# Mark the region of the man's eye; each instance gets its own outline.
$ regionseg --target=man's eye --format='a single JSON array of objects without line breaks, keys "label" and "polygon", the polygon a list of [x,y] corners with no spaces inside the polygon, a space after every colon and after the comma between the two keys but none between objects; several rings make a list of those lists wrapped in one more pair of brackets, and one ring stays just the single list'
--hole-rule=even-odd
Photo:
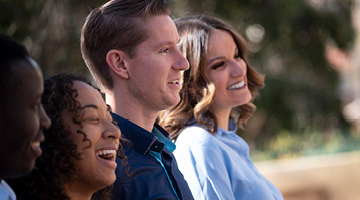
[{"label": "man's eye", "polygon": [[169,48],[164,48],[160,50],[160,53],[165,53],[169,52]]},{"label": "man's eye", "polygon": [[42,105],[40,101],[36,103],[33,107],[33,108],[36,112],[41,106]]}]

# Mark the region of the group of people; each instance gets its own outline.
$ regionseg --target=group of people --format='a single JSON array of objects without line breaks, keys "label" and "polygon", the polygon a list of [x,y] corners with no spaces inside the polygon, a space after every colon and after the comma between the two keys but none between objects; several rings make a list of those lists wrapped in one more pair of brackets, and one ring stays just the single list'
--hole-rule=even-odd
[{"label": "group of people", "polygon": [[97,84],[98,89],[83,77],[65,73],[54,76],[44,81],[40,67],[28,54],[24,47],[6,36],[0,36],[0,88],[4,96],[0,100],[0,160],[0,199],[115,199],[138,200],[156,199],[177,200],[240,200],[278,200],[284,198],[279,190],[256,170],[249,156],[249,146],[235,131],[244,126],[255,110],[253,101],[264,82],[264,76],[256,71],[247,61],[245,41],[230,25],[215,17],[199,15],[172,20],[165,0],[112,0],[91,11],[81,31],[81,50],[83,58]]}]

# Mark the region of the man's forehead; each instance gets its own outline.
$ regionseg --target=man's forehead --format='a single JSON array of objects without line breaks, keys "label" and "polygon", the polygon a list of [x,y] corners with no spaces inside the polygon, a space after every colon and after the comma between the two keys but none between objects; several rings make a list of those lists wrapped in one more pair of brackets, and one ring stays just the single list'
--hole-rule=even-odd
[{"label": "man's forehead", "polygon": [[144,42],[152,43],[155,47],[164,45],[177,44],[179,40],[179,36],[175,25],[171,18],[167,15],[160,15],[156,16],[148,17],[144,22],[144,27],[142,27],[146,30],[144,31],[147,36],[146,38],[147,38]]}]

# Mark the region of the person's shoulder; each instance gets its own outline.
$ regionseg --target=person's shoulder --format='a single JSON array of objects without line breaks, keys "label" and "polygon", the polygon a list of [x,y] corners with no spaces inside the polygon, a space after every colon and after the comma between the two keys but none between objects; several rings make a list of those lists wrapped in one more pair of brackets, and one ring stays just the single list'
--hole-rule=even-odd
[{"label": "person's shoulder", "polygon": [[191,126],[186,128],[181,132],[176,140],[176,146],[182,145],[193,146],[201,145],[202,146],[212,146],[216,143],[217,143],[215,136],[213,135],[203,128],[198,126]]},{"label": "person's shoulder", "polygon": [[1,180],[0,183],[0,199],[8,199],[8,198],[12,199],[16,199],[16,196],[14,192],[10,186],[4,181],[6,180]]},{"label": "person's shoulder", "polygon": [[190,138],[199,138],[203,139],[207,138],[211,138],[214,136],[202,127],[198,126],[191,126],[186,128],[180,133],[179,137]]}]

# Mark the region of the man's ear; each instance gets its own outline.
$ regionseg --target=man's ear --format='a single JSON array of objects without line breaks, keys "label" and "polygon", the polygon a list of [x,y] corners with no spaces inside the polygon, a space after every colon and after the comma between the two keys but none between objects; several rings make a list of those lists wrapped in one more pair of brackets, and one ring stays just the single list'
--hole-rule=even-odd
[{"label": "man's ear", "polygon": [[125,63],[125,58],[127,58],[127,57],[126,53],[120,50],[113,49],[109,51],[106,56],[106,61],[111,70],[116,74],[126,79],[129,77],[128,69]]}]

